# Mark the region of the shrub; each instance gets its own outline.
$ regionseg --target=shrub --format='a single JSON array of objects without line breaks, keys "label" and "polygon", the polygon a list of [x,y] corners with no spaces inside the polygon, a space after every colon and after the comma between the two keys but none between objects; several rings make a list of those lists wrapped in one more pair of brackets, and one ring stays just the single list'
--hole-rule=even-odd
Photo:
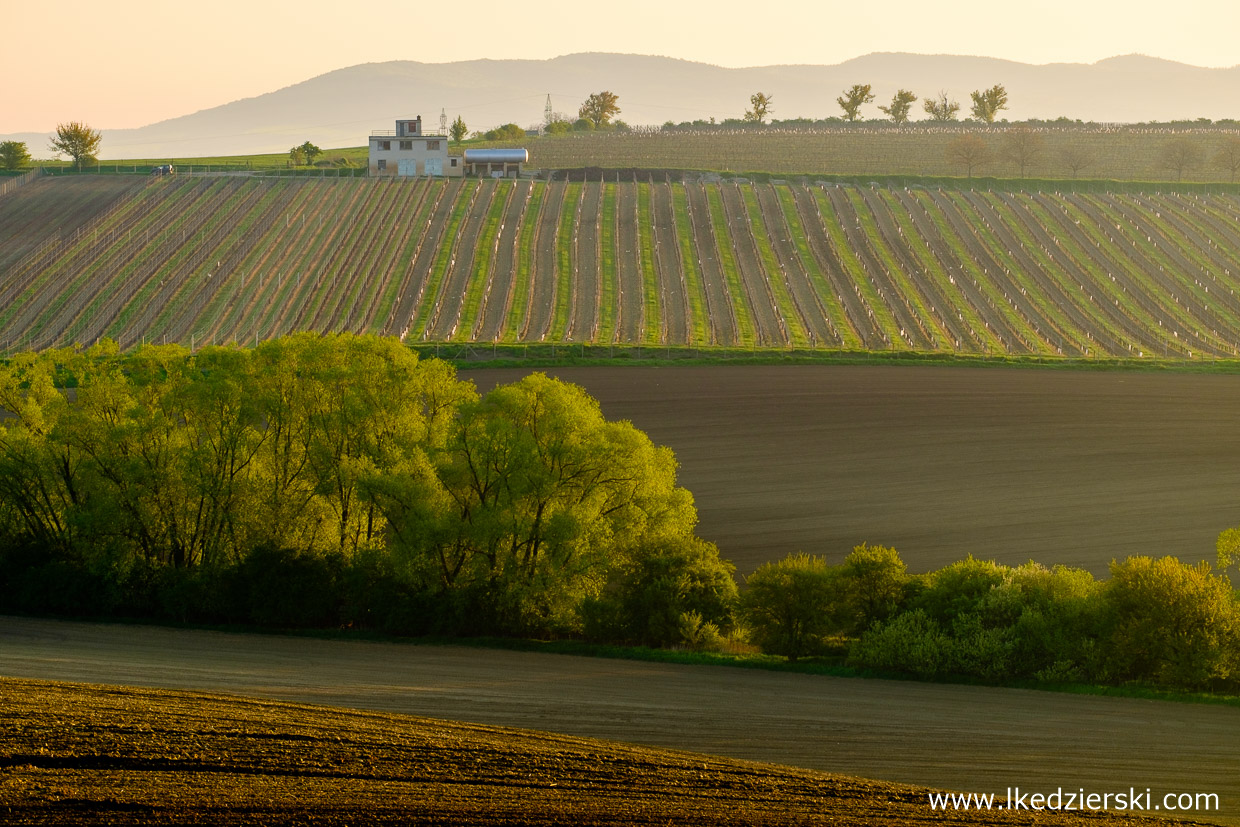
[{"label": "shrub", "polygon": [[856,666],[908,673],[923,678],[935,677],[942,673],[950,658],[952,642],[935,621],[923,610],[917,609],[899,615],[888,621],[877,624],[853,643],[849,653],[849,663]]},{"label": "shrub", "polygon": [[825,648],[825,638],[834,628],[832,617],[836,586],[834,575],[824,558],[796,553],[778,561],[764,564],[748,577],[741,603],[744,616],[750,626],[754,641],[766,652],[784,655],[794,661],[803,656],[822,652]]}]

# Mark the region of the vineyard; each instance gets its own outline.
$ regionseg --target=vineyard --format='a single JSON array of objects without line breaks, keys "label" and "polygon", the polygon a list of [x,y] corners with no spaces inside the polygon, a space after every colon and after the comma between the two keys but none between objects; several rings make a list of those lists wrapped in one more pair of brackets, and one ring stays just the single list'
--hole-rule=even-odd
[{"label": "vineyard", "polygon": [[156,179],[93,176],[41,179],[0,198],[0,347],[10,352],[113,338],[126,347],[141,342],[251,342],[298,330],[373,332],[417,342],[535,342],[665,346],[913,351],[965,354],[1198,358],[1240,354],[1240,196],[1176,192],[1114,193],[921,187],[861,187],[835,184],[691,180],[502,181],[402,179],[276,179],[237,175]]}]

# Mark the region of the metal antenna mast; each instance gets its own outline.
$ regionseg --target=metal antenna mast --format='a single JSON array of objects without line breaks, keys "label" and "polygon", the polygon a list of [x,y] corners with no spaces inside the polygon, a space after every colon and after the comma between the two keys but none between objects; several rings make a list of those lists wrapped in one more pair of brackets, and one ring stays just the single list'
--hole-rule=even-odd
[{"label": "metal antenna mast", "polygon": [[440,123],[440,134],[447,134],[447,121],[446,110],[441,108]]},{"label": "metal antenna mast", "polygon": [[544,115],[544,126],[550,125],[553,119],[553,114],[551,96],[549,93],[546,100]]}]

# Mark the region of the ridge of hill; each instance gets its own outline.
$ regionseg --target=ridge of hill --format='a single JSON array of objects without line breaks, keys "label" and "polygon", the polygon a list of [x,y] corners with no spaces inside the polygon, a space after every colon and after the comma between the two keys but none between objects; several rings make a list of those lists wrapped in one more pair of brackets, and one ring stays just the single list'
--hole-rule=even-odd
[{"label": "ridge of hill", "polygon": [[[854,83],[870,83],[878,101],[862,110],[866,117],[882,117],[876,106],[904,87],[923,97],[944,91],[967,106],[970,91],[1004,83],[1012,101],[1005,115],[1014,120],[1068,118],[1099,122],[1138,122],[1235,118],[1232,103],[1240,86],[1240,68],[1206,68],[1132,54],[1088,64],[1065,63],[1034,65],[995,58],[879,52],[829,66],[794,65],[730,68],[658,56],[580,52],[546,60],[475,60],[436,64],[398,60],[345,67],[271,92],[137,128],[104,131],[103,154],[106,160],[281,152],[308,139],[323,147],[361,146],[372,129],[391,129],[394,119],[421,114],[431,124],[442,109],[452,119],[459,115],[473,128],[487,129],[511,121],[523,126],[541,124],[546,97],[550,94],[554,108],[573,115],[586,96],[605,88],[618,94],[624,121],[641,125],[742,116],[754,91],[772,94],[776,118],[824,118],[841,114],[834,97]],[[26,141],[38,157],[47,146],[47,134],[24,133],[0,138]]]}]

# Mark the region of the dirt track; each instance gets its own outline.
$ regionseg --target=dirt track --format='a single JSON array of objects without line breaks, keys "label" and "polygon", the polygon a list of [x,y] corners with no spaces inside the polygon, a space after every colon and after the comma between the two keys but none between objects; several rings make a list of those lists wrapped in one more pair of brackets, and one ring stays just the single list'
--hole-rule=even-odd
[{"label": "dirt track", "polygon": [[1240,709],[987,688],[805,676],[717,667],[695,667],[451,647],[345,642],[7,618],[0,618],[0,675],[7,677],[204,690],[533,729],[695,751],[926,786],[1002,794],[1008,786],[1051,791],[1057,788],[1105,792],[1149,788],[1155,793],[1218,793],[1221,809],[1200,817],[1240,824]]},{"label": "dirt track", "polygon": [[[1240,522],[1240,376],[878,366],[563,368],[547,372],[585,387],[600,400],[605,416],[628,420],[677,453],[681,483],[695,494],[701,529],[745,575],[763,562],[802,550],[839,560],[860,541],[895,546],[914,572],[935,568],[970,554],[1015,565],[1030,560],[1081,566],[1103,575],[1111,559],[1140,554],[1212,561],[1217,533]],[[463,370],[483,390],[523,375],[521,370]]]}]

